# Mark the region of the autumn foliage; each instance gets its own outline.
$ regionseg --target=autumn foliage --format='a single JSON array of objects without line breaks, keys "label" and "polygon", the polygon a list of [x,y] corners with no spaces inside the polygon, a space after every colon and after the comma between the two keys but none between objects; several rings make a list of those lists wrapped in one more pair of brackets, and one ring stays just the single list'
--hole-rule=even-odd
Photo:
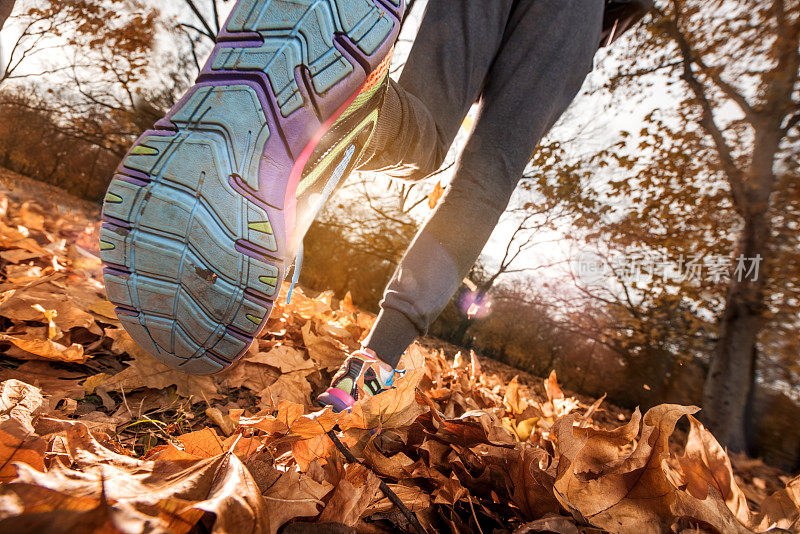
[{"label": "autumn foliage", "polygon": [[[412,525],[379,488],[383,481],[428,532],[451,531],[582,532],[762,532],[773,526],[797,530],[800,513],[800,479],[768,482],[778,490],[767,496],[738,483],[730,459],[711,434],[692,416],[698,408],[664,404],[626,419],[618,409],[582,401],[561,391],[553,372],[540,386],[525,385],[474,354],[449,360],[440,352],[415,343],[403,357],[404,375],[389,392],[358,403],[350,413],[318,412],[309,402],[371,325],[375,317],[356,309],[348,298],[334,304],[328,292],[312,298],[298,292],[291,305],[277,306],[264,335],[236,368],[214,377],[193,377],[167,368],[142,352],[119,326],[100,282],[100,264],[92,253],[97,226],[80,213],[59,214],[31,202],[17,203],[3,197],[0,203],[0,314],[2,361],[0,376],[0,532],[297,532],[324,523],[340,532],[412,531]],[[690,429],[684,446],[669,441],[681,419],[688,419]],[[330,431],[356,456],[350,462],[331,441]]]}]

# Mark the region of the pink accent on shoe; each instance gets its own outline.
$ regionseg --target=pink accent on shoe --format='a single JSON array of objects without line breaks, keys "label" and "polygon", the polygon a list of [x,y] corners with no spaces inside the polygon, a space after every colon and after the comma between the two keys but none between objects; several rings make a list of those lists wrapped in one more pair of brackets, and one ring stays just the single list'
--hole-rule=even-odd
[{"label": "pink accent on shoe", "polygon": [[339,388],[333,387],[329,387],[325,392],[333,396],[334,396],[348,406],[352,406],[356,401],[352,396],[343,390]]},{"label": "pink accent on shoe", "polygon": [[371,349],[370,349],[366,347],[362,347],[362,348],[355,351],[366,356],[370,359],[372,360],[381,361],[377,354]]}]

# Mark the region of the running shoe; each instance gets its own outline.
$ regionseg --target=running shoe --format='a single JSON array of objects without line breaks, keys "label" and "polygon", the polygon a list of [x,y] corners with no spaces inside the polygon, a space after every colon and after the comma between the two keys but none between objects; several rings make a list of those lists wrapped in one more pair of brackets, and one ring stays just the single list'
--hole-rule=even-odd
[{"label": "running shoe", "polygon": [[[382,379],[379,369],[379,360],[365,351],[360,350],[353,353],[348,357],[334,376],[328,389],[317,397],[317,404],[323,407],[330,406],[334,412],[341,412],[350,408],[357,400],[376,395],[390,389],[393,384],[395,371],[386,379]],[[363,389],[359,384],[359,379],[363,374]]]},{"label": "running shoe", "polygon": [[142,134],[120,164],[105,197],[100,238],[106,290],[123,326],[141,347],[167,365],[192,374],[211,374],[228,368],[248,349],[265,325],[284,278],[300,248],[305,233],[327,197],[360,161],[373,131],[386,88],[390,55],[402,22],[403,0],[238,0],[220,34],[216,46],[193,87],[152,129]]}]

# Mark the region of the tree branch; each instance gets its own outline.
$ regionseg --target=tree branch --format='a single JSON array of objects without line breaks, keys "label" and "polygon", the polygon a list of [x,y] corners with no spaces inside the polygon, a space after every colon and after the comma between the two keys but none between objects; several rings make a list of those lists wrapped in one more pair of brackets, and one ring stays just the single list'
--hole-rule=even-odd
[{"label": "tree branch", "polygon": [[[384,494],[400,511],[413,527],[419,534],[425,534],[426,532],[419,522],[415,514],[410,511],[396,494],[380,477],[376,475],[379,481],[379,487]],[[326,433],[336,447],[344,456],[349,463],[363,465],[339,439],[334,430],[332,430]]]},{"label": "tree branch", "polygon": [[689,87],[701,107],[702,112],[701,125],[712,138],[724,171],[727,175],[734,203],[740,213],[746,212],[748,203],[744,185],[744,175],[735,162],[731,150],[726,141],[723,133],[715,120],[713,107],[706,94],[704,85],[697,79],[691,65],[696,62],[695,54],[679,26],[678,15],[680,8],[677,1],[673,0],[674,18],[665,18],[665,25],[668,34],[677,44],[683,59],[683,73],[682,77]]},{"label": "tree branch", "polygon": [[195,29],[212,40],[212,42],[216,42],[216,34],[208,23],[205,18],[196,6],[193,0],[184,0],[189,7],[201,23],[203,27],[206,31],[205,32]]}]

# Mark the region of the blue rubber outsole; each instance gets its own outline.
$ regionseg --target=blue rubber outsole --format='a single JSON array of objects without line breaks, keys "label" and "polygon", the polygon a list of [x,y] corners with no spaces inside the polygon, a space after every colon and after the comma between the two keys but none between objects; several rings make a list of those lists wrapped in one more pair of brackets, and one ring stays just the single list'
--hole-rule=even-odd
[{"label": "blue rubber outsole", "polygon": [[352,95],[389,52],[397,32],[403,5],[401,0],[239,0],[197,82],[163,119],[140,137],[118,167],[104,202],[100,239],[106,289],[124,327],[142,348],[168,365],[193,374],[209,374],[225,370],[243,354],[264,327],[298,244],[287,211],[290,175],[300,155],[326,122]]}]

